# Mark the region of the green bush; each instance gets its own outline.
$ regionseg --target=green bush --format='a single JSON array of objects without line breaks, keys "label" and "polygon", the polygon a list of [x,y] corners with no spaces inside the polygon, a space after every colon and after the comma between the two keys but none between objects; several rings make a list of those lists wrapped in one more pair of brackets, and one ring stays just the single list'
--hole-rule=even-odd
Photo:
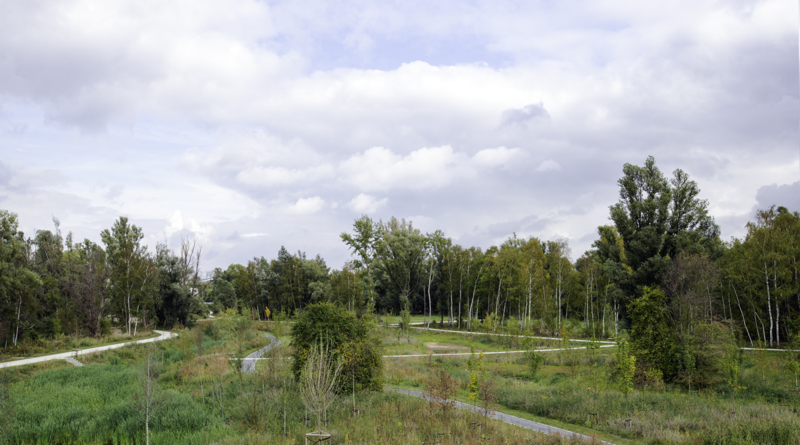
[{"label": "green bush", "polygon": [[545,358],[543,354],[532,351],[528,351],[524,354],[527,362],[527,368],[531,379],[535,378],[536,375],[545,360]]},{"label": "green bush", "polygon": [[100,321],[100,334],[101,336],[105,336],[110,335],[111,331],[111,320],[107,318],[102,318]]},{"label": "green bush", "polygon": [[308,305],[291,330],[291,343],[293,359],[292,370],[297,378],[305,365],[308,352],[311,347],[318,344],[326,345],[333,353],[335,358],[342,358],[345,366],[342,386],[348,387],[343,380],[355,378],[356,384],[361,388],[382,391],[383,376],[382,352],[379,339],[370,334],[370,328],[364,319],[357,319],[355,315],[342,307],[338,307],[330,303]]}]

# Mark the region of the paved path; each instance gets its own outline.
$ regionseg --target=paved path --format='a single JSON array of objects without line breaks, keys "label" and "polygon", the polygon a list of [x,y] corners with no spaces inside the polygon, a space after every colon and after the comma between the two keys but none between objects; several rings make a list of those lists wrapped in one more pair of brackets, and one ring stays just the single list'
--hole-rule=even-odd
[{"label": "paved path", "polygon": [[[555,435],[557,434],[563,437],[575,437],[587,441],[592,441],[592,437],[544,424],[495,411],[489,411],[488,417],[510,424],[531,430],[547,434]],[[421,392],[415,391],[391,388],[385,390],[421,398],[426,398],[426,395]],[[460,409],[475,412],[479,412],[480,408],[472,405],[457,401],[454,401],[456,407]],[[611,445],[609,442],[602,441],[602,443]]]},{"label": "paved path", "polygon": [[153,330],[160,336],[136,341],[115,344],[79,350],[71,352],[61,353],[6,362],[0,363],[0,368],[5,368],[53,360],[63,360],[72,357],[113,349],[119,348],[135,344],[149,343],[164,340],[171,338],[177,337],[177,334],[165,331]]},{"label": "paved path", "polygon": [[64,360],[66,361],[73,365],[77,367],[81,367],[85,365],[74,358],[73,357],[69,357]]},{"label": "paved path", "polygon": [[248,355],[242,362],[242,371],[246,373],[251,373],[255,371],[256,361],[265,353],[281,344],[281,340],[278,339],[274,336],[266,332],[265,335],[271,342],[270,344],[263,348]]},{"label": "paved path", "polygon": [[[543,337],[523,335],[502,334],[494,333],[476,332],[453,330],[448,330],[422,327],[410,326],[410,328],[415,329],[434,331],[441,332],[474,335],[486,335],[497,336],[512,337],[525,338],[538,339],[562,341],[562,338],[554,337]],[[594,343],[609,344],[615,344],[614,342],[605,340],[594,340]],[[577,342],[592,342],[593,340],[579,339],[571,339],[568,341]]]},{"label": "paved path", "polygon": [[[384,358],[401,358],[437,356],[465,356],[472,355],[474,352],[466,352],[462,353],[419,354],[393,355],[385,355]],[[506,354],[522,353],[529,352],[528,350],[518,350],[514,351],[475,351],[475,354],[480,354],[481,352],[485,355]],[[582,348],[554,348],[550,349],[534,349],[530,350],[536,352],[550,352],[570,350],[579,350]],[[605,348],[614,347],[617,345],[611,344],[598,345],[598,348]]]}]

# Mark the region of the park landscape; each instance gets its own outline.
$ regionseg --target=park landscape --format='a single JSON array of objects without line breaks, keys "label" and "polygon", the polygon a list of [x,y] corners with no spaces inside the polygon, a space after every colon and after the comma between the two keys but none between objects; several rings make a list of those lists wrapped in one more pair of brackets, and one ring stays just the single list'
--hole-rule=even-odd
[{"label": "park landscape", "polygon": [[[800,214],[777,204],[758,211],[742,239],[723,240],[696,182],[680,169],[667,176],[650,156],[642,165],[624,164],[619,182],[619,201],[610,205],[610,224],[600,224],[591,250],[575,256],[566,240],[510,237],[498,247],[460,246],[440,231],[423,233],[406,220],[375,221],[365,214],[340,236],[353,257],[339,269],[331,269],[323,258],[281,248],[276,259],[256,258],[202,275],[202,246],[185,238],[176,251],[160,243],[153,252],[143,242],[143,231],[123,216],[101,235],[102,245],[63,234],[59,225],[27,236],[19,230],[15,213],[0,211],[0,443],[220,443],[304,443],[309,432],[335,443],[521,444],[580,443],[654,444],[659,443],[800,444],[800,277]],[[566,434],[548,434],[497,420],[499,412],[560,429]],[[60,359],[21,364],[23,360],[68,352],[77,364]],[[85,349],[151,339],[89,354]],[[168,330],[177,336],[161,340],[156,330]]]}]

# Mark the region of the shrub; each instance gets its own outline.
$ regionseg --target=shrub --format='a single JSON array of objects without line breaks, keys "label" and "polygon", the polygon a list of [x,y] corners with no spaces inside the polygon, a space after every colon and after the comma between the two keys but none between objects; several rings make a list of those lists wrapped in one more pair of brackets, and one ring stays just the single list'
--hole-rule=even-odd
[{"label": "shrub", "polygon": [[344,388],[350,388],[354,377],[356,385],[363,389],[382,390],[382,355],[379,340],[372,336],[367,322],[363,319],[357,319],[355,315],[342,307],[338,307],[330,303],[319,303],[308,306],[291,329],[291,343],[293,359],[292,370],[296,378],[299,378],[311,347],[318,345],[324,345],[331,351],[336,361],[340,358],[347,361],[344,379],[341,381]]},{"label": "shrub", "polygon": [[531,379],[535,378],[536,374],[545,360],[545,358],[543,354],[532,351],[528,351],[524,354],[527,361],[527,366],[529,374]]}]

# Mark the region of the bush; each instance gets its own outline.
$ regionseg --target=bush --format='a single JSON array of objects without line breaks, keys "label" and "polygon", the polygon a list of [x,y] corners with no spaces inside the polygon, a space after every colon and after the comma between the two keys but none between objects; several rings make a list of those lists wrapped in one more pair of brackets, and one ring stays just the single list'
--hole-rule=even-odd
[{"label": "bush", "polygon": [[100,335],[102,336],[106,336],[111,334],[111,320],[107,318],[102,318],[100,321]]},{"label": "bush", "polygon": [[529,374],[531,379],[535,378],[536,374],[545,360],[545,358],[543,354],[532,351],[528,351],[524,354],[527,361],[527,366]]},{"label": "bush", "polygon": [[370,329],[364,319],[357,319],[354,314],[342,307],[338,307],[330,303],[319,303],[308,306],[291,329],[291,343],[293,359],[292,370],[297,379],[300,375],[311,347],[320,344],[325,345],[334,355],[335,359],[342,358],[344,362],[342,385],[345,389],[352,386],[353,376],[359,388],[382,391],[382,353],[379,340],[370,334]]}]

